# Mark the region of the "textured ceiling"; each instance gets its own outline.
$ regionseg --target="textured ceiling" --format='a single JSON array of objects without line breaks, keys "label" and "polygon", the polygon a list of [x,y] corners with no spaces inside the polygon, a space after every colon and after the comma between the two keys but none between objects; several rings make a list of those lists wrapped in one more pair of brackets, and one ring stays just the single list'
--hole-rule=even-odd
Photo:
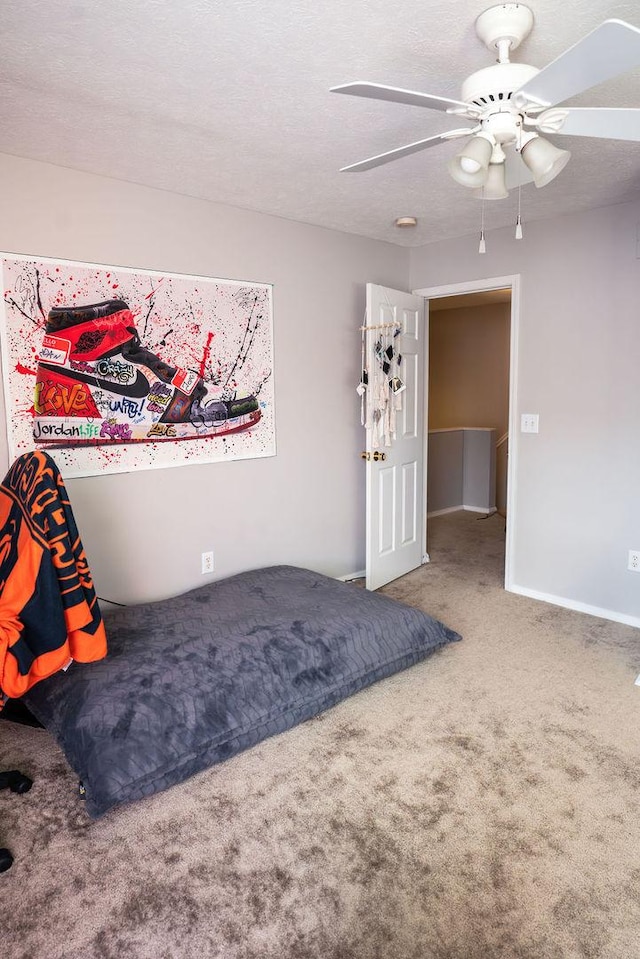
[{"label": "textured ceiling", "polygon": [[[492,0],[226,0],[75,0],[26,0],[3,5],[0,39],[0,151],[405,245],[416,245],[479,231],[480,203],[449,177],[445,166],[459,145],[452,142],[364,173],[339,173],[339,167],[457,126],[443,113],[416,107],[330,94],[329,87],[360,79],[458,99],[463,78],[495,60],[475,35],[474,20]],[[640,144],[559,136],[554,142],[573,151],[570,165],[548,186],[539,190],[531,183],[522,190],[524,222],[618,202],[640,196]],[[533,32],[512,57],[541,68],[606,19],[614,16],[640,27],[640,6],[636,0],[529,0],[535,19]],[[599,86],[571,102],[575,105],[639,107],[640,69]],[[508,199],[487,204],[486,229],[515,223],[517,198],[514,191]],[[396,216],[416,215],[418,228],[400,230],[393,225]]]}]

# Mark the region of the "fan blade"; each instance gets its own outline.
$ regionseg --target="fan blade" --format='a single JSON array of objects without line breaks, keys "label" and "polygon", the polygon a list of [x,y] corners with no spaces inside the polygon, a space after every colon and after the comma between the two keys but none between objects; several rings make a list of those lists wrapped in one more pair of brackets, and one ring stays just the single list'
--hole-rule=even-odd
[{"label": "fan blade", "polygon": [[610,18],[543,69],[512,96],[516,106],[523,106],[525,101],[547,106],[564,102],[571,97],[640,65],[640,29],[620,20]]},{"label": "fan blade", "polygon": [[566,117],[559,128],[554,133],[565,135],[605,138],[633,141],[640,141],[640,109],[610,108],[575,108],[566,110]]},{"label": "fan blade", "polygon": [[418,141],[390,151],[369,158],[354,164],[341,168],[340,172],[361,172],[426,149],[448,140],[469,136],[476,131],[470,128],[465,128],[451,131]]},{"label": "fan blade", "polygon": [[519,153],[514,149],[507,149],[505,163],[505,182],[507,190],[516,189],[533,181],[534,177],[531,171],[524,163]]},{"label": "fan blade", "polygon": [[445,111],[449,110],[464,111],[464,115],[476,116],[478,111],[473,106],[460,101],[392,87],[366,82],[356,82],[331,88],[330,92],[340,93],[369,98],[418,106]]}]

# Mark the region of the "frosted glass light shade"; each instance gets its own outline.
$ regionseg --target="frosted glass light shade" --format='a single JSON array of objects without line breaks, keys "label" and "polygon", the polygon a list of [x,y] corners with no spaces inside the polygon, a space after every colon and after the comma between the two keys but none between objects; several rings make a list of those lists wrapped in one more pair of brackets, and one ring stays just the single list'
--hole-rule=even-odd
[{"label": "frosted glass light shade", "polygon": [[502,161],[501,163],[490,163],[488,169],[487,177],[482,187],[473,190],[475,196],[480,199],[491,200],[503,199],[509,196],[505,181],[505,165]]},{"label": "frosted glass light shade", "polygon": [[484,136],[476,135],[470,139],[455,157],[449,163],[449,171],[454,180],[465,186],[472,187],[480,187],[485,182],[493,149],[492,143]]},{"label": "frosted glass light shade", "polygon": [[568,162],[571,155],[569,151],[559,149],[547,140],[539,136],[535,136],[523,145],[521,152],[522,159],[533,175],[536,187],[540,188],[551,182],[564,168]]}]

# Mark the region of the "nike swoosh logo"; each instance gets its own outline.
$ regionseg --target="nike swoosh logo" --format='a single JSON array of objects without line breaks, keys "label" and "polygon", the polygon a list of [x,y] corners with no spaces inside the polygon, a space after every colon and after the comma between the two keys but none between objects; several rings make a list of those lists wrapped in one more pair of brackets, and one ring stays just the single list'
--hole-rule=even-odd
[{"label": "nike swoosh logo", "polygon": [[150,388],[150,383],[140,370],[136,370],[136,378],[134,382],[127,385],[104,379],[99,376],[65,368],[41,362],[38,366],[58,375],[62,375],[74,380],[89,384],[118,395],[136,398],[142,398],[148,395]]}]

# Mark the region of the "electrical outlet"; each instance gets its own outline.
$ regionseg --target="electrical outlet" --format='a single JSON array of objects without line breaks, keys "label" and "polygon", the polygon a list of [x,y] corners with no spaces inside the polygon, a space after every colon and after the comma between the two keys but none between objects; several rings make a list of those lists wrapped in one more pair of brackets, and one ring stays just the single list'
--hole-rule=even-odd
[{"label": "electrical outlet", "polygon": [[203,575],[211,573],[214,571],[214,555],[213,551],[202,552],[201,559],[201,570]]},{"label": "electrical outlet", "polygon": [[636,572],[640,572],[640,550],[629,550],[628,559],[628,570]]}]

